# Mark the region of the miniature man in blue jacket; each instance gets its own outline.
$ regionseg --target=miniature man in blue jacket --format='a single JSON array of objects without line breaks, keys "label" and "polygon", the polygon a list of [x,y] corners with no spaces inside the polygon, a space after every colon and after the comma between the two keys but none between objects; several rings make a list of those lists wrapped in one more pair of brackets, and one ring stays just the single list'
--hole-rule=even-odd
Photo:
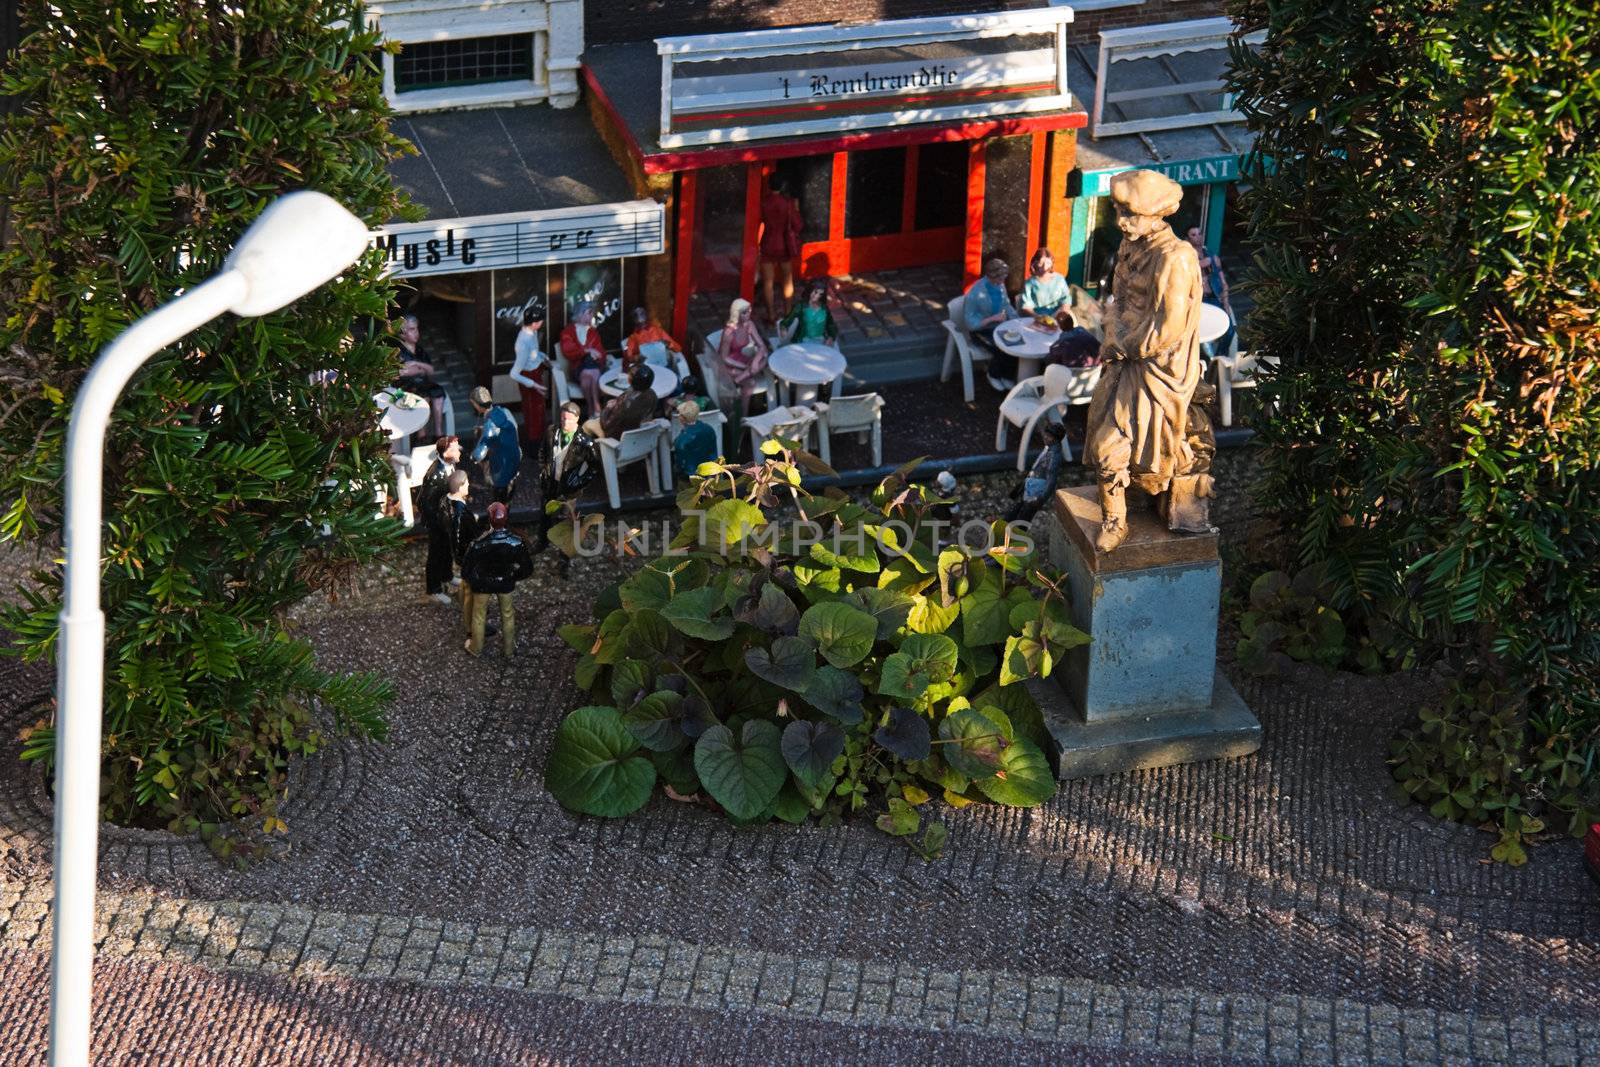
[{"label": "miniature man in blue jacket", "polygon": [[487,473],[493,489],[493,500],[500,503],[509,502],[521,465],[521,450],[515,420],[506,410],[493,404],[490,392],[480,385],[471,391],[470,400],[481,421],[478,442],[471,455],[473,462],[482,463],[487,459]]}]

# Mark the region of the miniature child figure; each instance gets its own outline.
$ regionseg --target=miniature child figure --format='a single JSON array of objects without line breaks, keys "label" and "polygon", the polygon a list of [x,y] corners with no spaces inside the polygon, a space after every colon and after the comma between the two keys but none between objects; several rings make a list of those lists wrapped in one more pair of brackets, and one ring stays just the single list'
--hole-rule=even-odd
[{"label": "miniature child figure", "polygon": [[1021,497],[1007,516],[1007,522],[1030,522],[1055,490],[1063,460],[1061,444],[1065,436],[1065,427],[1063,423],[1049,422],[1043,430],[1044,447],[1028,471],[1022,486]]},{"label": "miniature child figure", "polygon": [[498,603],[501,625],[502,650],[507,659],[513,655],[515,644],[515,615],[511,594],[517,582],[532,574],[532,557],[523,539],[507,528],[508,512],[504,503],[495,502],[488,509],[489,530],[467,548],[462,564],[464,608],[467,615],[470,635],[465,646],[467,652],[476,658],[483,652],[488,602],[492,596]]}]

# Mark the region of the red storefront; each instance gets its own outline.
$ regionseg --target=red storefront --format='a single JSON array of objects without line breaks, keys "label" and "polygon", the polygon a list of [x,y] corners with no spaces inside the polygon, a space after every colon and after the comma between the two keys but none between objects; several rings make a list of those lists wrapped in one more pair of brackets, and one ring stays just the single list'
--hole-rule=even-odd
[{"label": "red storefront", "polygon": [[1084,114],[1066,92],[1066,33],[1070,9],[1050,9],[825,27],[801,27],[603,47],[586,52],[584,73],[597,126],[643,194],[671,201],[671,249],[648,277],[649,302],[682,336],[694,294],[752,295],[756,286],[761,198],[772,176],[781,174],[797,196],[804,221],[799,275],[858,276],[945,263],[970,280],[987,253],[1005,254],[1019,272],[1033,246],[1053,241],[1065,248],[1071,209],[1065,187]]}]

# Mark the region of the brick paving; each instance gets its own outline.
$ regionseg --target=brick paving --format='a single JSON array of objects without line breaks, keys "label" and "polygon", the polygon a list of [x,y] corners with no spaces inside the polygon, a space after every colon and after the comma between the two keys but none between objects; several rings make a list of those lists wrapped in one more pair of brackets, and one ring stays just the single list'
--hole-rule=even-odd
[{"label": "brick paving", "polygon": [[[624,1055],[650,1062],[762,1062],[968,1062],[989,1055],[1020,1063],[1207,1061],[1334,1063],[1600,1063],[1600,896],[1582,873],[1576,842],[1548,842],[1520,870],[1486,862],[1491,836],[1435,821],[1392,798],[1382,759],[1387,737],[1439,683],[1430,675],[1375,679],[1311,672],[1276,683],[1234,678],[1267,729],[1263,750],[1247,759],[1071,782],[1045,807],[1025,812],[985,805],[938,815],[952,830],[946,857],[928,865],[868,825],[736,830],[708,811],[658,799],[629,820],[601,821],[567,814],[541,788],[543,757],[559,715],[577,699],[564,682],[573,658],[552,634],[631,564],[581,559],[563,584],[546,558],[519,592],[518,656],[468,662],[456,649],[450,612],[417,604],[420,547],[412,544],[335,605],[307,605],[296,621],[330,667],[379,669],[399,686],[390,744],[340,743],[295,767],[283,857],[241,872],[224,869],[198,843],[163,833],[107,829],[103,846],[102,1039],[120,1062],[393,1062],[558,1062]],[[15,736],[48,695],[49,674],[6,660],[0,672],[0,955],[17,979],[0,992],[0,1047],[23,1051],[5,1062],[39,1062],[51,811],[42,780],[14,762]]]}]

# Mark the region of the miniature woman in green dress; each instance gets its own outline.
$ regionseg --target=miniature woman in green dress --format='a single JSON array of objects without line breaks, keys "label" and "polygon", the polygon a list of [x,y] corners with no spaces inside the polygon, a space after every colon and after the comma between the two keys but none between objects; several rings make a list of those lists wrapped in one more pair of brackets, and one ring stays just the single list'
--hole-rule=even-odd
[{"label": "miniature woman in green dress", "polygon": [[818,278],[810,281],[807,286],[804,301],[796,306],[779,322],[779,335],[781,343],[787,344],[814,341],[837,347],[837,326],[827,304],[827,279]]}]

